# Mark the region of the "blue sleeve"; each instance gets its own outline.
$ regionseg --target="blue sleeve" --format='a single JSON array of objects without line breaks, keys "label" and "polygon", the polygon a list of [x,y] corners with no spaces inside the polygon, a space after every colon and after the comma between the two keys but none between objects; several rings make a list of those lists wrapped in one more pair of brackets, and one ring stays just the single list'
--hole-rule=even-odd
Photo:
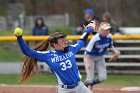
[{"label": "blue sleeve", "polygon": [[73,51],[75,54],[80,51],[80,50],[84,45],[84,41],[82,40],[78,40],[78,42],[74,45],[71,46],[74,48]]},{"label": "blue sleeve", "polygon": [[47,56],[48,55],[44,52],[33,50],[29,48],[27,44],[26,44],[22,38],[22,36],[18,36],[20,37],[17,37],[17,40],[21,50],[22,50],[23,54],[34,58],[40,61],[45,61],[46,63]]},{"label": "blue sleeve", "polygon": [[80,51],[80,50],[84,45],[84,44],[88,38],[89,34],[92,32],[92,28],[90,27],[89,26],[86,30],[86,32],[84,32],[78,41],[74,46],[73,44],[74,50],[73,51],[75,54]]}]

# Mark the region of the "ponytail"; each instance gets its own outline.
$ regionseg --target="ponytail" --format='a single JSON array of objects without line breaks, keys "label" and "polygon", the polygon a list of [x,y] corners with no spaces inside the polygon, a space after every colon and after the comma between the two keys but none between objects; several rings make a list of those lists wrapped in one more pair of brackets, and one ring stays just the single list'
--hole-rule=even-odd
[{"label": "ponytail", "polygon": [[[26,80],[30,77],[31,77],[35,72],[37,76],[38,72],[38,69],[37,60],[33,58],[28,56],[24,56],[23,61],[24,62],[22,67],[21,74],[20,78],[19,83],[21,83]],[[39,51],[46,51],[49,45],[49,39],[45,40],[37,44],[33,49]]]}]

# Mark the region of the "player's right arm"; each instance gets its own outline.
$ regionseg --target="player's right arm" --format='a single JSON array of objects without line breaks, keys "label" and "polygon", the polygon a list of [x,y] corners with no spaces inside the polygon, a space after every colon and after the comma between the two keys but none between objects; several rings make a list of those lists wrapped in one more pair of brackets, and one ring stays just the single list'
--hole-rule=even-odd
[{"label": "player's right arm", "polygon": [[84,45],[89,35],[92,31],[92,28],[90,26],[87,30],[86,28],[86,32],[84,32],[82,36],[80,38],[74,46],[73,44],[74,50],[74,52],[77,53]]},{"label": "player's right arm", "polygon": [[[20,30],[22,30],[22,29],[17,30],[16,28],[14,34],[15,34],[15,36],[17,36],[17,40],[20,47],[20,48],[25,56],[26,55],[34,58],[40,61],[46,60],[47,56],[46,53],[41,52],[32,49],[24,42],[24,40],[22,39],[22,33],[21,34],[17,32],[20,32]],[[22,31],[21,32],[22,32]]]}]

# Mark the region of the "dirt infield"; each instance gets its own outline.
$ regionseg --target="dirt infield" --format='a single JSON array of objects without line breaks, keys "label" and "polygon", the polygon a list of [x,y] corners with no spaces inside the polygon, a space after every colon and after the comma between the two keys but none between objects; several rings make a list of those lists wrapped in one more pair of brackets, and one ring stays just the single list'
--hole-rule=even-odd
[{"label": "dirt infield", "polygon": [[[56,86],[50,85],[0,85],[0,93],[56,93]],[[105,85],[99,85],[95,86],[93,90],[94,90],[94,93],[140,93],[140,91],[138,92],[130,91],[132,92],[125,91],[121,91],[119,90],[123,87],[127,87],[125,86],[114,86],[110,85],[112,86],[107,85],[109,86]]]}]

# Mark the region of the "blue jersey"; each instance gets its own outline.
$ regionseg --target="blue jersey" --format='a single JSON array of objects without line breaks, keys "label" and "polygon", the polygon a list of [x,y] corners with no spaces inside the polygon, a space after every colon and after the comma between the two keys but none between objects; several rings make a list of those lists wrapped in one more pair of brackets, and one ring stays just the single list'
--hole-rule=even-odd
[{"label": "blue jersey", "polygon": [[76,83],[80,81],[81,77],[80,72],[79,74],[78,68],[76,64],[75,55],[84,45],[84,41],[83,40],[79,40],[77,43],[77,44],[69,46],[67,52],[64,52],[60,50],[56,50],[42,51],[44,52],[40,51],[33,50],[28,47],[23,40],[21,36],[17,38],[18,42],[23,53],[28,56],[32,57],[38,60],[39,61],[45,62],[45,63],[49,65],[50,68],[57,78],[58,83],[62,85],[71,85]]},{"label": "blue jersey", "polygon": [[100,33],[99,33],[94,36],[92,38],[88,44],[86,48],[85,54],[86,53],[87,55],[98,56],[103,56],[107,50],[107,48],[112,48],[113,46],[112,35],[110,34],[107,35],[107,37],[102,37]]}]

